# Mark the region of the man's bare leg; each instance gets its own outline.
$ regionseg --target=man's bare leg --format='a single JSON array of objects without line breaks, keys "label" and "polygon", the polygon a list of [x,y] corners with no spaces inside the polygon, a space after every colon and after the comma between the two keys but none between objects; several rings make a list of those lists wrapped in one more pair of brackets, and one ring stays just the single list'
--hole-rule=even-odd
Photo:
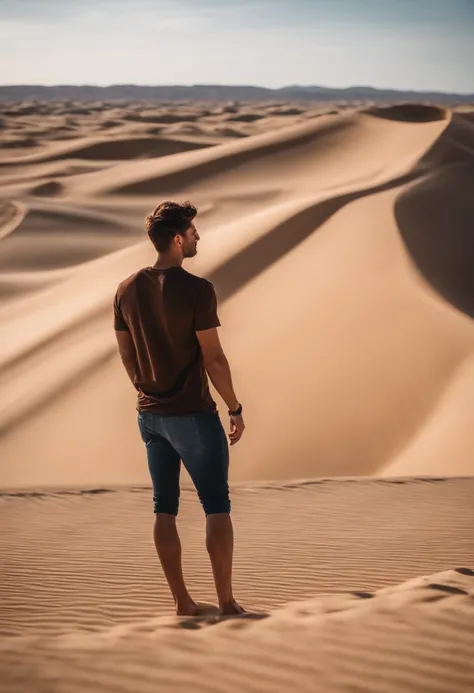
[{"label": "man's bare leg", "polygon": [[206,545],[210,557],[218,599],[220,612],[228,615],[244,613],[244,609],[236,602],[233,596],[232,581],[233,539],[233,528],[229,513],[208,514],[206,521]]},{"label": "man's bare leg", "polygon": [[197,605],[191,597],[185,584],[182,570],[181,553],[181,545],[176,525],[176,516],[162,513],[155,513],[154,538],[155,546],[166,578],[175,602],[177,615],[195,615],[197,612]]}]

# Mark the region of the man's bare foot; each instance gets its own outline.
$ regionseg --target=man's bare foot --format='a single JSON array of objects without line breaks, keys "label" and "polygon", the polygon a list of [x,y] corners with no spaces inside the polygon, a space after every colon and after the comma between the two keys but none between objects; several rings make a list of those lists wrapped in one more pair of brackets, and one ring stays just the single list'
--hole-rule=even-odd
[{"label": "man's bare foot", "polygon": [[198,605],[191,598],[183,602],[176,602],[176,612],[177,616],[193,616],[197,614],[198,610]]},{"label": "man's bare foot", "polygon": [[245,613],[244,608],[239,605],[234,599],[230,603],[224,604],[220,606],[219,611],[222,615],[241,615]]}]

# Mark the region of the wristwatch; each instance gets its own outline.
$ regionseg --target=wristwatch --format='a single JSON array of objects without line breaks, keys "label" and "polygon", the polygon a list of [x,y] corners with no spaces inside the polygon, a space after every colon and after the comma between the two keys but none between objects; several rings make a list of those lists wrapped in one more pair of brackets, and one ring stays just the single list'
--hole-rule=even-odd
[{"label": "wristwatch", "polygon": [[239,404],[239,406],[237,410],[233,411],[232,412],[229,408],[228,412],[229,416],[240,416],[242,413],[243,409],[242,404]]}]

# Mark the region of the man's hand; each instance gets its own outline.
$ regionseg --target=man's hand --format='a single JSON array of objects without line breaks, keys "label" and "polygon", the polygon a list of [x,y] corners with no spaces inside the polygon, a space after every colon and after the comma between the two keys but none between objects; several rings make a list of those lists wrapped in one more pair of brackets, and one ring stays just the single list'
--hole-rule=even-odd
[{"label": "man's hand", "polygon": [[230,416],[230,430],[229,435],[230,445],[232,446],[238,442],[241,438],[245,429],[245,425],[242,414],[238,416]]}]

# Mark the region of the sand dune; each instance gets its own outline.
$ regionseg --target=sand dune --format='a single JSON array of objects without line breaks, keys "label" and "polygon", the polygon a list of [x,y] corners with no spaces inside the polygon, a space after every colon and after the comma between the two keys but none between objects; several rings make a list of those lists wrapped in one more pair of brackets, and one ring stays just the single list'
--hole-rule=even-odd
[{"label": "sand dune", "polygon": [[447,109],[433,105],[410,103],[385,106],[376,106],[366,109],[366,112],[375,116],[403,122],[428,122],[440,120],[446,120],[449,116],[449,112]]},{"label": "sand dune", "polygon": [[[471,382],[471,370],[460,368],[473,354],[472,207],[469,196],[473,165],[474,129],[468,114],[410,104],[312,117],[315,110],[283,105],[257,108],[183,106],[183,113],[164,108],[129,113],[129,122],[162,117],[179,125],[206,129],[258,111],[267,130],[212,146],[207,142],[174,140],[195,150],[156,157],[158,142],[172,143],[170,136],[83,138],[85,124],[77,125],[78,140],[2,161],[4,250],[0,267],[1,317],[6,336],[0,347],[0,418],[3,485],[148,482],[133,418],[133,392],[124,381],[110,329],[110,302],[117,283],[130,272],[152,261],[153,252],[143,237],[142,218],[160,197],[191,197],[200,208],[201,252],[188,268],[212,279],[221,298],[222,334],[251,423],[245,446],[234,452],[233,479],[287,478],[290,458],[292,476],[377,474],[395,462],[408,474],[403,457],[426,428],[448,401],[453,411],[462,409],[468,387],[453,385],[460,372]],[[472,472],[473,433],[466,429],[457,447],[454,422],[433,451],[427,443],[417,465],[428,473],[435,450],[449,450],[448,474]],[[73,115],[88,122],[125,121],[126,107],[102,108],[98,105],[73,113],[52,107],[56,125]],[[97,465],[88,478],[82,462],[109,448],[118,466]],[[270,129],[274,114],[286,109],[296,122]],[[108,399],[106,420],[92,394],[99,383]],[[44,450],[41,466],[27,454],[31,445]],[[25,109],[6,120],[39,118]],[[58,436],[55,422],[60,412],[67,413]],[[130,148],[147,160],[130,160]],[[454,415],[442,420],[460,422]]]},{"label": "sand dune", "polygon": [[[0,157],[0,489],[0,560],[2,564],[0,606],[0,690],[90,691],[288,691],[467,693],[474,689],[473,571],[474,331],[473,235],[474,123],[471,111],[416,104],[373,106],[271,103],[143,104],[18,103],[3,109]],[[249,612],[245,618],[224,620],[218,618],[204,542],[201,509],[185,477],[180,520],[190,589],[204,605],[195,619],[176,619],[151,543],[150,484],[134,416],[135,395],[117,358],[110,305],[118,282],[155,258],[143,230],[143,216],[165,197],[191,198],[199,207],[200,252],[187,268],[212,280],[219,294],[222,338],[248,419],[245,439],[232,452],[233,511],[237,533],[235,587]]]},{"label": "sand dune", "polygon": [[[110,160],[114,161],[126,159],[166,156],[189,150],[202,148],[210,145],[197,141],[175,140],[168,138],[137,137],[112,139],[105,141],[99,138],[95,140],[87,139],[76,141],[67,145],[56,146],[52,149],[29,157],[24,157],[19,161],[13,163],[25,165],[42,162],[75,159],[106,161]],[[3,160],[1,164],[5,166],[12,162]]]}]

